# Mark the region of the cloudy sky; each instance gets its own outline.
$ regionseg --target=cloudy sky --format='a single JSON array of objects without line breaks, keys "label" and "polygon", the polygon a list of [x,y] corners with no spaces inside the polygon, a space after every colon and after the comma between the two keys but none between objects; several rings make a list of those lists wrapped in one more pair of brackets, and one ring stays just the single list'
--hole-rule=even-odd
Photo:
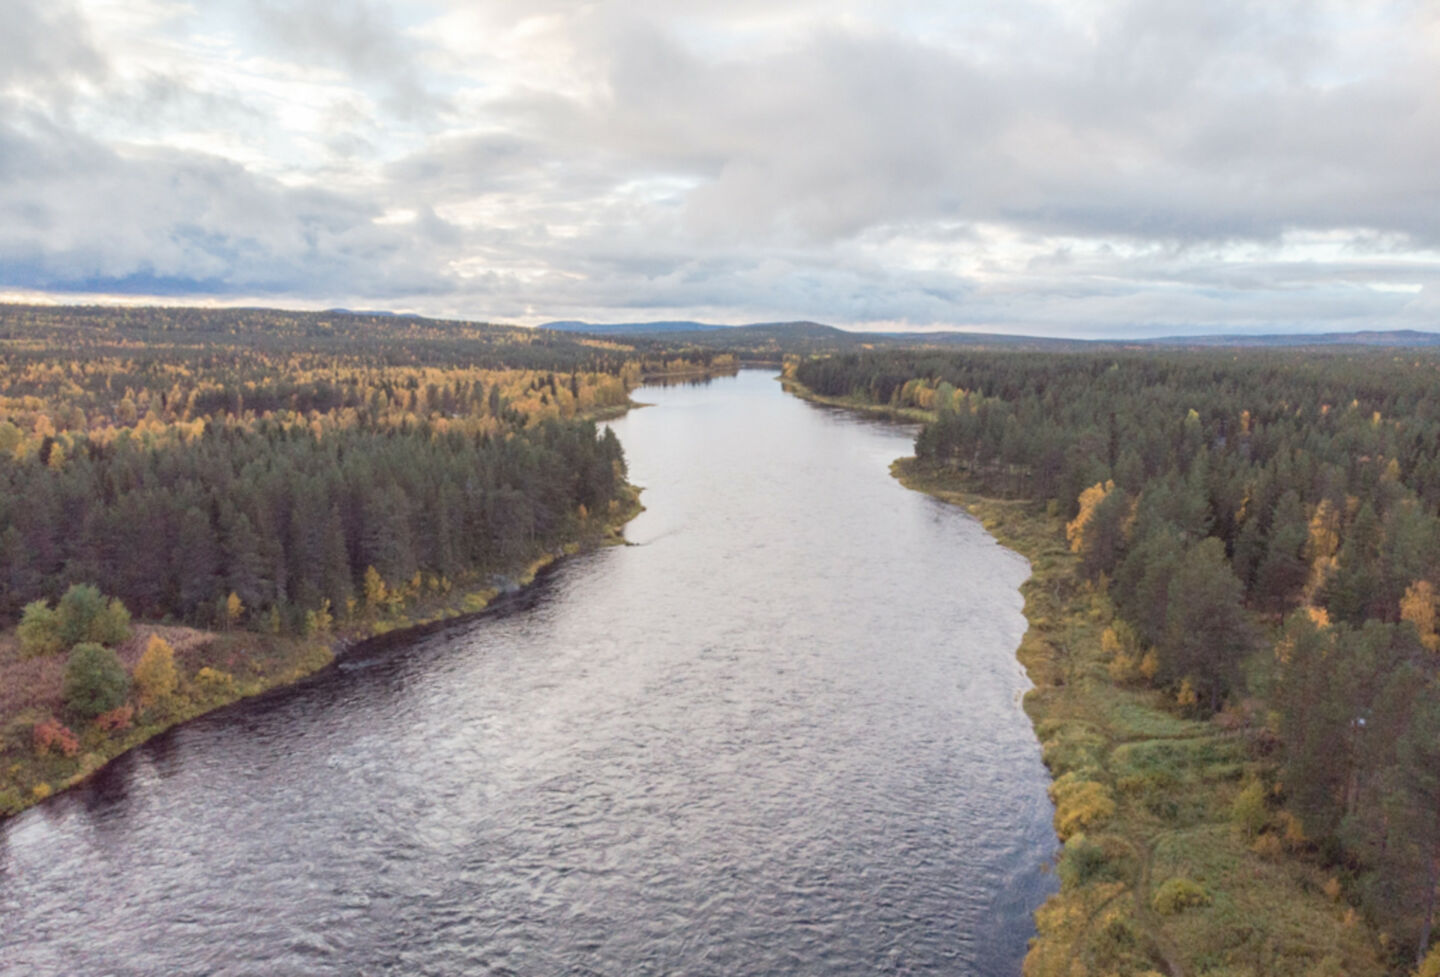
[{"label": "cloudy sky", "polygon": [[976,2],[436,0],[0,0],[0,295],[382,308],[515,322],[689,318],[726,322],[810,318],[850,327],[943,327],[1079,336],[1440,327],[1440,3],[1372,0],[1054,0]]}]

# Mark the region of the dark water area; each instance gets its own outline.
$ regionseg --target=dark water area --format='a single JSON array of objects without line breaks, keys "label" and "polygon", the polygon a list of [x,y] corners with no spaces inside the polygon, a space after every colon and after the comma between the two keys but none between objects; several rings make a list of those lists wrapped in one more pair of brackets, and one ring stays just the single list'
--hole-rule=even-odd
[{"label": "dark water area", "polygon": [[501,611],[379,652],[355,656],[298,687],[195,721],[130,754],[85,788],[54,799],[0,827],[0,971],[7,975],[728,975],[1018,975],[1034,908],[1055,885],[1043,867],[1054,852],[1044,767],[1019,698],[1028,685],[1013,656],[1024,628],[1018,589],[1028,568],[961,512],[898,485],[887,464],[911,451],[912,430],[810,405],[783,394],[769,372],[750,371],[711,384],[643,389],[636,398],[655,404],[614,423],[649,509],[626,529],[633,544],[571,559]]}]

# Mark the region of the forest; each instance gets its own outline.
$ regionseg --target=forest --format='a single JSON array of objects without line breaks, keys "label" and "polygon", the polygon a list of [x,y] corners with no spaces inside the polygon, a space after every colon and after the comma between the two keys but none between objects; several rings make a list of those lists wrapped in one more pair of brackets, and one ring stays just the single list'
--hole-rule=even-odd
[{"label": "forest", "polygon": [[71,584],[93,583],[141,616],[207,626],[244,624],[294,632],[321,606],[340,617],[364,603],[367,573],[391,589],[442,588],[520,563],[566,537],[579,514],[604,511],[624,484],[624,460],[613,434],[598,435],[592,419],[626,407],[629,389],[644,375],[723,367],[724,357],[712,352],[689,358],[648,354],[629,345],[519,329],[401,317],[279,312],[271,310],[89,309],[0,306],[0,619],[14,620],[29,601],[58,598]]},{"label": "forest", "polygon": [[333,648],[422,621],[472,612],[556,554],[598,539],[637,510],[620,444],[595,422],[630,408],[629,391],[646,376],[684,376],[733,369],[733,357],[714,351],[677,353],[657,345],[407,316],[265,310],[0,305],[0,759],[0,815],[12,813],[94,773],[106,760],[178,721],[311,673],[333,659]]},{"label": "forest", "polygon": [[1034,500],[1065,521],[1065,536],[1087,586],[1115,607],[1118,618],[1103,634],[1108,677],[1123,686],[1159,690],[1176,716],[1209,720],[1247,744],[1246,788],[1235,803],[1257,851],[1284,846],[1333,871],[1345,894],[1377,926],[1397,968],[1423,957],[1432,940],[1440,856],[1440,638],[1436,625],[1436,585],[1440,580],[1440,356],[1412,350],[1106,351],[1083,354],[890,352],[839,356],[794,362],[790,375],[820,396],[927,413],[915,450],[922,468],[955,473],[984,495]]}]

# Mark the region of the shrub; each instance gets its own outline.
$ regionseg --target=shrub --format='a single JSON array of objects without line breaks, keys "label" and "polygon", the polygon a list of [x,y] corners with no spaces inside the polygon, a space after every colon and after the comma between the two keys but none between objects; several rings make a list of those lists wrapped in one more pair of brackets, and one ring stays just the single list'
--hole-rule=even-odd
[{"label": "shrub", "polygon": [[1098,782],[1080,779],[1072,775],[1066,775],[1052,784],[1051,793],[1056,805],[1055,822],[1057,833],[1063,841],[1084,830],[1110,819],[1115,813],[1116,805],[1109,788]]},{"label": "shrub", "polygon": [[123,705],[129,690],[129,677],[115,653],[92,642],[85,642],[74,647],[70,654],[64,674],[63,695],[66,706],[77,715],[91,719]]},{"label": "shrub", "polygon": [[1263,784],[1256,779],[1246,786],[1236,797],[1231,808],[1231,821],[1237,830],[1246,837],[1253,839],[1264,829],[1270,817],[1266,803],[1266,794]]},{"label": "shrub", "polygon": [[103,645],[113,645],[125,641],[130,635],[130,613],[118,599],[106,600],[98,588],[88,584],[78,584],[70,587],[60,601],[58,607],[60,637],[65,647],[72,647],[82,642],[90,642]]},{"label": "shrub", "polygon": [[129,728],[134,715],[134,706],[126,704],[102,713],[95,718],[94,723],[97,728],[108,731],[117,731]]},{"label": "shrub", "polygon": [[228,694],[233,692],[235,688],[235,682],[233,676],[222,670],[215,669],[207,666],[200,669],[196,676],[196,683],[206,695]]},{"label": "shrub", "polygon": [[1267,832],[1260,835],[1253,841],[1250,847],[1251,851],[1262,858],[1272,860],[1280,858],[1284,853],[1284,847],[1279,837],[1272,833]]},{"label": "shrub", "polygon": [[133,676],[142,707],[165,703],[173,694],[178,684],[178,676],[174,662],[173,647],[159,635],[152,635],[134,670]]},{"label": "shrub", "polygon": [[1102,847],[1086,838],[1084,834],[1075,834],[1064,846],[1057,870],[1063,888],[1068,889],[1079,887],[1094,881],[1110,881],[1118,877],[1116,867],[1108,858]]},{"label": "shrub", "polygon": [[1120,650],[1107,666],[1107,671],[1112,682],[1119,685],[1125,685],[1139,681],[1142,676],[1138,659]]},{"label": "shrub", "polygon": [[1102,923],[1093,929],[1089,941],[1089,951],[1095,962],[1104,973],[1134,973],[1136,964],[1143,965],[1145,961],[1144,948],[1140,937],[1129,920],[1117,914],[1109,914]]},{"label": "shrub", "polygon": [[329,599],[324,599],[318,609],[307,611],[305,618],[305,636],[310,637],[328,634],[332,628],[334,620],[331,611],[331,605]]},{"label": "shrub", "polygon": [[1187,908],[1209,905],[1211,899],[1205,889],[1195,882],[1185,877],[1174,877],[1163,883],[1156,892],[1152,904],[1156,912],[1166,916],[1175,915]]},{"label": "shrub", "polygon": [[1105,746],[1105,739],[1088,724],[1074,722],[1060,726],[1053,737],[1044,740],[1042,744],[1042,760],[1055,774],[1064,774],[1068,772],[1100,767]]},{"label": "shrub", "polygon": [[43,600],[37,600],[25,606],[17,631],[22,657],[36,657],[58,653],[64,648],[60,633],[60,621],[58,613]]},{"label": "shrub", "polygon": [[38,755],[45,756],[53,749],[68,757],[74,757],[79,751],[79,742],[75,734],[67,727],[53,717],[34,726],[32,732],[33,744]]},{"label": "shrub", "polygon": [[1292,812],[1282,810],[1279,815],[1278,820],[1283,833],[1283,842],[1290,850],[1298,850],[1308,844],[1309,840],[1304,829],[1303,823]]}]

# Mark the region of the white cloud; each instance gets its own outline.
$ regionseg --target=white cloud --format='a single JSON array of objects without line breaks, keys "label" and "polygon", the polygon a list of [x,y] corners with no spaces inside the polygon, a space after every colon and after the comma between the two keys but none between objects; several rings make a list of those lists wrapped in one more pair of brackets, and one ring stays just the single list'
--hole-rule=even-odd
[{"label": "white cloud", "polygon": [[1074,2],[1023,0],[977,4],[712,0],[684,5],[568,0],[325,4],[312,0],[217,0],[204,6],[155,0],[0,1],[8,29],[0,48],[0,288],[258,298],[285,303],[345,302],[494,318],[693,316],[729,321],[796,318],[1092,334],[1234,328],[1433,327],[1440,261],[1440,92],[1433,84],[1440,18],[1425,4],[1351,0]]}]

